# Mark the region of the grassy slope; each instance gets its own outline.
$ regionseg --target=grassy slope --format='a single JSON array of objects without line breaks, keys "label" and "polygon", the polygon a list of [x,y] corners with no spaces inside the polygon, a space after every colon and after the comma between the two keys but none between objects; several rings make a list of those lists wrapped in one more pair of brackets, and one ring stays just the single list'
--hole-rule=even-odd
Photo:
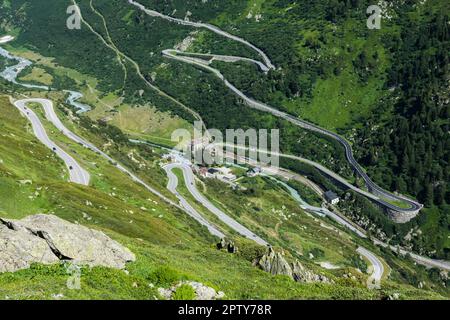
[{"label": "grassy slope", "polygon": [[[279,1],[263,1],[257,4],[256,9],[247,8],[238,19],[232,22],[238,26],[235,31],[258,43],[262,48],[266,47],[269,55],[278,65],[283,63],[288,50],[295,50],[297,55],[304,61],[321,69],[323,73],[312,84],[311,95],[306,98],[298,97],[288,98],[275,94],[279,107],[316,123],[326,128],[335,130],[345,128],[360,117],[367,116],[383,94],[381,90],[384,82],[384,74],[388,64],[388,59],[380,42],[386,27],[380,31],[368,32],[365,23],[365,18],[358,17],[348,19],[338,24],[324,21],[323,5],[309,1],[302,3],[283,3]],[[364,82],[360,81],[357,71],[353,66],[353,62],[362,51],[368,51],[372,54],[377,52],[378,58],[371,76]],[[277,40],[277,31],[272,31],[268,39],[261,36],[270,28],[276,29],[276,24],[282,30],[290,30],[294,34],[289,36],[289,43],[286,47],[283,42]],[[231,15],[227,12],[211,21],[229,29],[223,16]],[[247,18],[247,12],[256,12],[264,17],[259,21]],[[311,47],[308,43],[312,38],[317,46]],[[338,75],[332,73],[335,67],[339,69]],[[305,75],[301,75],[297,81],[302,82]]]},{"label": "grassy slope", "polygon": [[[67,274],[64,266],[34,266],[30,269],[11,274],[0,274],[0,298],[52,298],[61,292],[66,298],[91,298],[152,299],[157,293],[149,284],[167,286],[178,279],[191,279],[204,282],[226,292],[229,298],[378,298],[380,293],[368,291],[355,282],[332,285],[315,285],[297,284],[282,277],[273,277],[255,268],[241,256],[231,255],[215,250],[213,239],[182,213],[169,208],[123,176],[116,170],[93,155],[78,149],[76,157],[85,165],[94,160],[98,165],[89,169],[95,178],[92,187],[83,187],[69,184],[63,180],[59,172],[63,169],[63,164],[55,160],[55,165],[48,165],[51,152],[38,143],[28,146],[30,151],[45,158],[35,162],[30,156],[20,156],[23,163],[31,162],[25,172],[13,167],[17,161],[6,160],[16,158],[15,149],[5,139],[1,142],[3,160],[1,181],[9,193],[1,192],[1,217],[18,218],[39,212],[55,214],[70,221],[74,221],[101,230],[128,247],[137,254],[137,261],[128,265],[129,275],[119,271],[104,268],[82,269],[82,290],[74,291],[66,288]],[[1,98],[2,122],[21,144],[34,139],[32,135],[23,131],[28,124],[6,100]],[[407,287],[395,288],[405,293],[405,297],[423,297],[424,293],[414,290],[406,296]],[[18,186],[18,180],[34,178],[32,185]],[[11,199],[21,193],[25,194],[23,198],[18,200],[15,208]],[[59,143],[68,148],[69,143],[60,138]],[[24,198],[29,194],[34,194],[35,200]],[[83,218],[83,212],[91,216],[89,220]],[[5,172],[14,172],[15,176],[7,176]],[[76,147],[72,145],[69,149],[73,152]],[[141,207],[149,209],[144,212]]]},{"label": "grassy slope", "polygon": [[[167,145],[172,145],[171,138],[171,133],[176,129],[182,129],[191,130],[190,124],[185,120],[166,112],[159,111],[153,106],[147,103],[143,104],[139,103],[124,102],[124,98],[117,93],[110,93],[102,92],[98,87],[99,80],[92,76],[86,75],[69,68],[63,67],[54,62],[53,58],[44,57],[38,53],[21,48],[16,48],[9,45],[8,49],[15,54],[31,60],[36,67],[32,68],[28,68],[21,74],[20,81],[31,83],[35,83],[49,85],[63,88],[67,83],[71,83],[70,87],[81,91],[84,95],[81,101],[96,108],[87,114],[94,120],[102,119],[117,127],[134,138],[144,139],[150,141]],[[61,81],[57,82],[53,81],[53,76],[57,77]]]},{"label": "grassy slope", "polygon": [[[387,74],[391,69],[392,55],[385,42],[388,37],[401,33],[401,25],[397,25],[396,8],[387,13],[395,19],[382,19],[382,30],[367,30],[365,11],[351,9],[346,17],[335,22],[326,21],[324,13],[327,1],[306,1],[295,3],[287,1],[266,0],[254,2],[249,0],[246,7],[235,8],[230,3],[224,4],[222,10],[215,10],[214,4],[208,4],[210,10],[195,8],[195,0],[182,7],[175,2],[166,5],[165,12],[170,14],[174,6],[178,6],[177,17],[184,17],[187,6],[197,20],[207,20],[235,34],[241,35],[264,49],[278,66],[285,67],[285,72],[289,66],[283,66],[287,56],[286,51],[295,49],[299,60],[318,68],[321,74],[312,81],[310,96],[285,98],[279,91],[272,92],[273,88],[270,77],[264,76],[254,67],[243,64],[232,65],[224,63],[215,63],[230,80],[250,95],[330,129],[344,133],[352,142],[355,128],[361,128],[366,124],[366,120],[378,106],[381,99],[393,95],[385,85]],[[421,249],[425,249],[431,254],[435,246],[444,247],[448,252],[448,216],[446,206],[424,210],[423,216],[416,219],[423,230],[437,236],[419,240]],[[411,20],[421,21],[428,16],[427,10],[444,12],[448,11],[448,1],[427,1],[417,5],[410,15]],[[222,53],[222,48],[204,36],[198,38],[192,46],[192,50]],[[392,163],[384,159],[371,169],[371,177],[379,177]],[[369,60],[367,72],[357,67],[358,56],[364,52]],[[392,120],[393,107],[387,109],[379,120],[381,124]],[[305,72],[298,79],[299,84],[306,81],[309,75]],[[148,6],[158,8],[157,1],[148,0]],[[255,14],[261,14],[263,18],[258,20],[254,18]],[[265,90],[260,90],[261,82],[266,84]],[[441,211],[439,219],[436,214],[437,210]],[[247,17],[248,12],[252,13],[252,18]],[[440,257],[446,255],[439,250]],[[281,35],[279,29],[287,33]]]},{"label": "grassy slope", "polygon": [[[292,200],[289,194],[271,181],[260,178],[247,178],[239,181],[252,192],[233,191],[228,187],[214,180],[206,179],[206,185],[207,195],[213,203],[242,223],[249,225],[255,225],[254,230],[258,230],[273,244],[285,248],[301,261],[313,269],[317,268],[316,264],[323,262],[330,262],[343,268],[339,270],[330,272],[341,276],[347,268],[354,267],[355,247],[361,245],[369,249],[383,259],[387,259],[388,263],[386,270],[392,269],[388,282],[384,286],[391,286],[394,282],[403,284],[408,283],[416,286],[421,282],[427,283],[428,289],[448,293],[447,289],[443,287],[441,281],[433,282],[428,281],[430,274],[424,267],[416,265],[413,261],[397,256],[388,250],[381,250],[368,241],[346,233],[345,228],[328,219],[319,219],[304,212],[298,208],[298,204]],[[309,253],[313,253],[314,259],[309,259]]]},{"label": "grassy slope", "polygon": [[[278,279],[274,279],[250,267],[248,262],[231,256],[219,254],[214,250],[203,251],[204,242],[189,239],[189,249],[185,247],[179,248],[175,245],[163,246],[158,242],[166,238],[168,234],[160,234],[154,231],[155,236],[151,237],[153,229],[147,230],[148,220],[139,216],[136,223],[134,216],[116,209],[118,202],[112,201],[107,193],[111,192],[118,185],[122,186],[122,200],[127,199],[125,207],[117,207],[121,209],[137,211],[142,204],[149,205],[145,197],[133,196],[143,191],[129,183],[125,183],[126,177],[114,174],[94,178],[94,187],[100,189],[99,193],[79,192],[76,197],[70,198],[68,207],[59,203],[62,199],[66,200],[68,191],[74,192],[72,187],[66,190],[66,183],[62,180],[50,192],[53,202],[49,202],[46,196],[42,201],[42,205],[33,205],[32,210],[51,210],[57,208],[57,213],[69,219],[79,216],[79,212],[86,212],[95,217],[96,224],[92,222],[82,222],[96,225],[115,235],[118,239],[122,239],[131,249],[142,253],[135,267],[136,275],[140,280],[139,286],[146,281],[142,273],[151,278],[148,271],[142,270],[153,270],[162,264],[169,264],[184,272],[188,273],[191,278],[197,278],[199,273],[205,279],[215,285],[223,285],[222,290],[229,289],[231,297],[311,297],[315,295],[319,297],[338,297],[338,293],[343,297],[360,297],[377,296],[362,289],[349,289],[338,286],[334,288],[307,285],[301,286]],[[95,281],[101,278],[100,273],[87,275],[87,282],[91,278],[91,285],[81,293],[81,297],[101,297],[105,293],[97,286],[104,286]],[[14,282],[8,277],[4,280],[5,286],[12,290],[14,283],[22,283],[23,290],[29,292],[30,286],[32,294],[36,295],[33,291],[36,287],[28,281],[29,273],[23,272],[13,276]],[[176,238],[188,239],[186,232],[190,233],[184,224],[191,225],[189,221],[181,216],[172,217],[170,213],[167,213],[169,221],[184,235]],[[131,293],[130,281],[125,281],[124,288],[119,290],[116,297],[126,297],[149,296],[151,292],[145,291],[135,294]],[[235,282],[227,281],[224,276],[219,275],[223,270],[223,266],[231,263],[237,263],[236,272],[229,275]],[[255,285],[250,286],[251,290],[244,287],[236,287],[236,281],[242,281],[241,277],[247,274],[254,276]],[[114,172],[114,168],[109,167],[98,159],[90,159],[99,162],[100,168],[89,168],[101,174]],[[206,264],[200,268],[196,261],[192,262],[191,252],[195,252],[195,258],[204,259],[211,263],[212,270],[207,270]],[[40,286],[52,277],[45,267],[43,272],[35,271],[35,275],[43,279],[36,286]],[[94,208],[90,208],[79,202],[80,198],[95,200],[102,199]],[[144,245],[139,241],[130,240],[129,235],[139,237],[140,233],[144,234]],[[271,288],[263,287],[264,281],[270,281]],[[32,213],[27,209],[22,209],[22,214]],[[184,223],[175,223],[178,218],[182,218]],[[59,283],[65,279],[65,275],[60,275]],[[67,292],[66,296],[77,296],[72,292]],[[155,229],[160,230],[165,228],[158,225]],[[292,288],[292,293],[283,292]],[[140,214],[146,216],[148,212],[140,212]],[[21,202],[27,203],[25,196]],[[344,284],[351,287],[356,284]],[[149,222],[154,224],[158,219]],[[115,234],[117,228],[121,232]],[[146,173],[151,177],[153,173]],[[129,220],[134,220],[130,225]],[[90,160],[84,160],[86,164]],[[415,292],[411,295],[419,294]]]}]

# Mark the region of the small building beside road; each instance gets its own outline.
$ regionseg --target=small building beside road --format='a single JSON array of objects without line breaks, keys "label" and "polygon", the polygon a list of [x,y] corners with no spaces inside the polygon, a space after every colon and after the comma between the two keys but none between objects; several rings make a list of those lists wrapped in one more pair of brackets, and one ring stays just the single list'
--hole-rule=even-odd
[{"label": "small building beside road", "polygon": [[326,191],[324,195],[327,202],[333,205],[335,205],[339,203],[340,199],[338,195],[332,191]]}]

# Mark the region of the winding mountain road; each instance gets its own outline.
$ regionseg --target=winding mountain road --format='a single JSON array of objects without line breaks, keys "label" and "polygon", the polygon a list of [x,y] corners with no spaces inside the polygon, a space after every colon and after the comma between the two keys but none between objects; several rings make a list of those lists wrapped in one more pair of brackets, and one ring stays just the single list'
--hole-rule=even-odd
[{"label": "winding mountain road", "polygon": [[[301,208],[307,211],[318,215],[322,217],[326,216],[353,232],[360,237],[366,239],[367,237],[366,231],[356,226],[344,216],[342,216],[323,207],[318,207],[312,206],[303,201],[297,191],[292,188],[284,182],[277,180],[280,183],[284,185],[291,195],[299,204]],[[372,242],[376,245],[384,247],[396,252],[400,252],[404,256],[408,255],[419,264],[429,267],[434,267],[443,270],[450,271],[450,261],[433,259],[419,255],[405,249],[390,245],[375,238],[371,237]],[[262,163],[258,163],[258,167],[262,169],[262,173],[274,179],[274,176],[279,176],[289,181],[289,180],[293,179],[309,186],[319,195],[323,198],[323,191],[310,186],[301,175],[282,168],[278,168],[271,166],[267,166]],[[231,153],[226,152],[224,155],[227,159],[237,160],[250,166],[254,166],[256,164],[249,162],[248,158]]]},{"label": "winding mountain road", "polygon": [[46,110],[53,110],[53,106],[51,101],[44,99],[25,99],[23,100],[14,101],[14,106],[31,122],[34,133],[38,140],[50,149],[53,150],[56,155],[64,161],[69,172],[71,182],[86,186],[89,185],[90,177],[89,173],[79,165],[77,161],[56,144],[49,138],[45,129],[39,118],[34,111],[27,107],[28,104],[33,103],[41,104],[46,111],[47,119],[49,115]]},{"label": "winding mountain road", "polygon": [[[226,147],[241,150],[257,152],[259,154],[263,154],[296,160],[307,164],[317,169],[326,175],[331,177],[348,188],[362,195],[375,201],[383,201],[379,197],[373,194],[359,188],[355,186],[350,183],[344,178],[325,167],[319,163],[299,156],[297,156],[264,150],[265,149],[252,148],[244,147],[246,146],[233,145],[225,143],[214,143],[209,146],[222,148]],[[271,170],[272,173],[276,175],[279,170],[283,170],[283,168],[272,166],[266,170]],[[244,159],[245,163],[250,159]]]},{"label": "winding mountain road", "polygon": [[[55,152],[66,164],[70,173],[70,181],[84,185],[88,185],[90,177],[88,173],[69,155],[51,141],[48,137],[42,124],[36,114],[25,106],[28,103],[36,103],[41,105],[44,110],[46,118],[63,134],[73,141],[89,149],[115,165],[120,171],[126,174],[135,182],[142,185],[146,189],[160,198],[167,203],[192,216],[192,212],[187,205],[185,207],[174,202],[153,188],[94,145],[78,136],[66,128],[60,120],[54,110],[52,101],[45,99],[26,99],[14,102],[14,105],[31,121],[36,137]],[[0,47],[0,55],[10,60],[17,60],[18,64],[9,67],[0,73],[0,76],[6,80],[28,88],[35,89],[52,90],[49,87],[17,82],[16,79],[21,72],[28,66],[32,65],[32,62],[24,58],[11,55],[8,51]],[[66,102],[78,109],[78,113],[82,113],[91,110],[90,106],[76,102],[84,95],[79,92],[68,90],[63,90],[70,95]],[[195,219],[201,224],[206,226],[211,234],[218,237],[223,238],[224,234],[219,231],[213,226],[206,221],[201,221],[201,215],[199,219]],[[15,38],[11,36],[5,36],[0,38],[0,44],[7,43]]]},{"label": "winding mountain road", "polygon": [[[406,209],[395,206],[384,201],[384,205],[390,209],[417,214],[423,205],[400,195],[394,195],[384,190],[373,183],[354,158],[350,144],[343,138],[336,134],[304,121],[247,97],[224,78],[219,71],[208,66],[210,65],[194,58],[200,54],[182,53],[193,56],[189,62],[187,57],[176,57],[173,50],[164,51],[164,55],[168,57],[189,63],[197,64],[201,67],[206,67],[217,75],[220,75],[225,84],[235,93],[243,99],[249,106],[259,110],[271,113],[276,116],[289,121],[303,128],[329,136],[337,140],[344,145],[348,161],[365,181],[370,190],[392,200],[406,201],[411,207]],[[247,60],[250,62],[257,63],[264,72],[270,69],[275,69],[269,58],[264,53],[264,52],[245,40],[225,32],[214,26],[206,24],[186,21],[170,17],[148,9],[135,1],[129,0],[129,3],[136,6],[150,15],[158,17],[184,25],[204,28],[226,37],[240,42],[254,49],[262,58],[266,64],[264,68],[262,63],[251,59],[228,56],[211,55],[214,59],[222,61],[231,62],[242,60]],[[114,160],[91,144],[75,135],[64,127],[54,112],[52,103],[50,102],[50,107],[45,108],[46,103],[42,104],[44,108],[50,110],[50,117],[55,121],[61,123],[63,133],[73,140],[98,153],[108,160],[114,162]],[[125,168],[118,164],[117,168],[130,176],[135,181],[145,186],[146,188],[160,197],[165,201],[186,212],[185,208],[174,203],[169,199],[162,195],[130,172]],[[27,113],[25,105],[22,108],[16,105],[19,109],[32,123],[36,121],[29,118],[36,118],[43,130],[42,124],[34,113]],[[445,270],[450,270],[449,265],[445,260],[441,266]],[[47,140],[45,144],[50,147],[52,143],[47,135]],[[81,175],[77,178],[72,178],[78,180],[83,184]],[[32,130],[36,130],[34,124]],[[45,138],[41,131],[40,135]],[[436,260],[427,259],[432,262]],[[61,153],[60,157],[65,156]],[[176,189],[173,184],[171,187]],[[421,256],[413,255],[422,258]],[[48,117],[46,109],[46,116]],[[232,89],[233,86],[236,90]]]},{"label": "winding mountain road", "polygon": [[130,4],[135,6],[150,16],[156,17],[172,22],[182,25],[195,27],[196,28],[202,28],[207,29],[217,34],[243,44],[249,47],[258,53],[258,54],[263,60],[268,69],[275,69],[275,66],[271,62],[268,56],[260,49],[251,43],[244,39],[226,32],[215,26],[210,24],[198,22],[194,22],[175,18],[158,12],[153,10],[148,9],[143,5],[136,1],[130,0],[128,1]]},{"label": "winding mountain road", "polygon": [[186,212],[199,223],[207,228],[211,234],[215,235],[221,238],[225,238],[225,235],[214,226],[206,219],[192,207],[189,203],[177,190],[178,184],[178,180],[177,176],[173,173],[172,169],[177,167],[173,165],[169,165],[162,168],[166,171],[169,180],[168,184],[167,189],[175,195],[180,202],[180,205],[185,208]]},{"label": "winding mountain road", "polygon": [[[358,163],[354,157],[350,143],[342,137],[335,133],[281,111],[268,105],[248,97],[233,85],[223,76],[219,70],[211,67],[207,61],[202,61],[196,57],[203,59],[206,58],[204,54],[181,52],[177,50],[166,49],[161,53],[165,56],[178,61],[195,65],[210,71],[223,81],[225,85],[244,101],[250,107],[268,113],[292,123],[304,129],[319,133],[337,140],[345,148],[346,158],[349,163],[358,175],[362,177],[371,193],[378,196],[385,198],[386,200],[379,198],[375,200],[378,203],[389,210],[403,213],[406,217],[404,222],[408,221],[417,215],[423,207],[423,205],[409,198],[386,191],[373,182]],[[197,28],[205,28],[217,34],[241,43],[256,51],[261,57],[265,64],[263,71],[273,69],[275,69],[268,56],[259,48],[247,41],[237,36],[228,33],[215,26],[209,24],[179,19],[169,16],[147,8],[138,2],[133,0],[128,0],[129,3],[137,7],[148,15],[186,26],[191,26]],[[409,208],[403,208],[388,202],[387,199],[394,201],[399,201],[408,204]],[[237,61],[236,57],[228,56],[230,62]],[[228,61],[222,56],[216,56],[221,57],[222,61]],[[211,55],[213,60],[215,55]]]},{"label": "winding mountain road", "polygon": [[[370,178],[359,165],[354,158],[351,146],[345,139],[334,133],[300,119],[248,97],[244,93],[238,89],[225,78],[220,71],[210,66],[206,63],[200,62],[193,58],[180,55],[176,50],[164,50],[163,55],[169,58],[198,66],[211,72],[224,82],[224,84],[252,108],[265,112],[270,113],[275,116],[288,121],[302,128],[328,136],[338,141],[344,146],[347,159],[352,166],[364,180],[370,192],[367,192],[355,187],[346,180],[330,170],[312,161],[299,157],[292,156],[291,158],[300,159],[304,162],[308,162],[316,168],[342,183],[348,187],[361,194],[372,199],[384,207],[394,211],[403,212],[408,214],[408,221],[416,216],[423,207],[423,205],[415,201],[400,195],[396,195],[384,190],[373,182]],[[388,202],[380,197],[381,196],[394,201],[401,201],[408,204],[410,208],[402,208]]]},{"label": "winding mountain road", "polygon": [[207,209],[233,230],[247,238],[254,241],[260,245],[267,246],[267,242],[245,227],[212,204],[209,200],[200,193],[196,187],[194,173],[189,165],[181,163],[174,163],[164,166],[165,171],[168,173],[169,181],[168,189],[179,197],[181,197],[176,190],[176,186],[178,185],[178,179],[175,174],[171,171],[176,168],[181,170],[183,172],[184,182],[187,188],[196,201],[202,204]]},{"label": "winding mountain road", "polygon": [[380,259],[374,254],[370,251],[362,247],[358,247],[357,252],[368,260],[372,266],[372,267],[368,269],[372,269],[371,275],[370,276],[368,280],[368,287],[371,288],[380,288],[380,285],[381,281],[384,271],[384,266]]},{"label": "winding mountain road", "polygon": [[36,103],[41,105],[44,110],[47,120],[51,122],[60,132],[73,141],[96,153],[115,165],[117,169],[126,174],[135,182],[141,185],[149,191],[157,196],[167,203],[185,212],[189,215],[194,217],[199,223],[207,227],[211,234],[220,238],[224,238],[224,234],[217,229],[197,213],[198,216],[193,216],[194,210],[181,201],[181,205],[177,204],[146,183],[126,168],[91,143],[80,137],[68,129],[60,120],[54,110],[52,101],[45,99],[25,99],[14,102],[14,104],[32,123],[35,134],[42,143],[54,150],[57,155],[65,162],[70,171],[70,181],[84,185],[89,185],[89,175],[74,159],[55,144],[49,139],[39,118],[34,112],[25,106],[29,103]]},{"label": "winding mountain road", "polygon": [[242,57],[211,54],[191,53],[173,49],[167,49],[162,51],[163,55],[169,56],[174,55],[180,55],[185,57],[185,59],[189,59],[205,65],[210,65],[214,61],[219,61],[232,63],[242,61],[252,63],[257,65],[263,72],[268,73],[269,69],[265,64],[259,61],[253,59]]}]

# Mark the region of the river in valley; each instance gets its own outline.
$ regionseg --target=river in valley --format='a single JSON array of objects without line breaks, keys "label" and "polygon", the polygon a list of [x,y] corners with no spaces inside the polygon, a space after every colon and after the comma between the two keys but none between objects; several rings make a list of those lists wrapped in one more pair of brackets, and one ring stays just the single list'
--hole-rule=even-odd
[{"label": "river in valley", "polygon": [[[26,88],[31,89],[44,90],[49,91],[54,89],[48,86],[19,82],[17,79],[20,73],[27,68],[32,66],[34,64],[29,60],[12,54],[8,51],[2,47],[0,47],[0,56],[4,58],[8,61],[14,64],[7,66],[4,70],[0,72],[0,77],[8,81]],[[79,114],[86,112],[91,110],[92,108],[88,105],[78,102],[84,95],[80,92],[72,90],[64,90],[68,95],[66,102],[75,108]],[[0,44],[5,42],[0,41]],[[12,40],[14,38],[7,38]],[[5,37],[1,38],[4,39]]]}]

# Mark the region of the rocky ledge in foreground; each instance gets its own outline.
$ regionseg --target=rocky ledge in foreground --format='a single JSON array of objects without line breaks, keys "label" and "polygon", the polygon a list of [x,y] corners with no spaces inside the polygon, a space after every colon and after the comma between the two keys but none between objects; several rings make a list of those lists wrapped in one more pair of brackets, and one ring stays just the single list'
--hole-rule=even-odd
[{"label": "rocky ledge in foreground", "polygon": [[92,266],[102,266],[120,269],[124,268],[126,263],[135,260],[134,254],[126,248],[99,231],[93,230],[83,226],[71,223],[53,215],[38,214],[19,220],[8,220],[0,218],[0,272],[12,272],[22,269],[29,268],[32,263],[52,264],[61,261],[70,261],[76,264]]}]

